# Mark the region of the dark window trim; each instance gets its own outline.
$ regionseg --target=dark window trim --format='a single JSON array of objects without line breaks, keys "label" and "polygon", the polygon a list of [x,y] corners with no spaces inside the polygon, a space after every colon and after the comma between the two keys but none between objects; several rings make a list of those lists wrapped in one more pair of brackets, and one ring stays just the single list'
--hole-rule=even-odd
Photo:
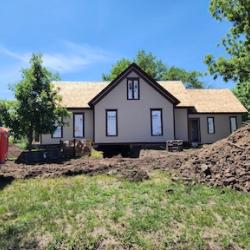
[{"label": "dark window trim", "polygon": [[173,109],[173,118],[174,132],[174,140],[176,140],[176,131],[175,126],[176,128],[175,114],[175,110],[176,106],[174,104]]},{"label": "dark window trim", "polygon": [[[215,134],[215,118],[213,117],[207,117],[207,133],[210,134]],[[209,130],[209,125],[208,120],[211,118],[213,121],[213,133],[210,133]]]},{"label": "dark window trim", "polygon": [[[108,109],[104,110],[106,111],[105,117],[107,118],[105,118],[106,122],[106,136],[109,137],[117,137],[118,135],[118,110],[116,109]],[[108,112],[113,112],[115,111],[116,113],[116,134],[114,135],[109,135],[108,132]]]},{"label": "dark window trim", "polygon": [[[162,113],[162,108],[151,108],[150,111],[151,128],[151,136],[163,136],[163,122],[162,115],[163,111]],[[153,132],[153,124],[152,115],[152,111],[160,111],[161,115],[161,134],[157,135],[154,135]]]},{"label": "dark window trim", "polygon": [[229,116],[230,129],[230,133],[234,132],[232,130],[231,122],[231,118],[235,118],[236,122],[236,131],[238,129],[238,125],[237,116]]},{"label": "dark window trim", "polygon": [[[85,113],[83,112],[77,112],[73,113],[73,137],[76,138],[84,138],[85,136]],[[75,136],[75,116],[78,115],[82,115],[83,117],[83,129],[82,133],[83,131],[83,136]]]},{"label": "dark window trim", "polygon": [[63,126],[59,126],[57,127],[61,127],[61,136],[59,137],[54,137],[53,135],[54,133],[51,134],[51,138],[54,139],[59,139],[63,138]]},{"label": "dark window trim", "polygon": [[93,108],[93,143],[95,143],[95,105]]},{"label": "dark window trim", "polygon": [[[127,80],[127,100],[140,100],[140,78],[138,77],[128,77]],[[134,80],[137,80],[138,82],[138,98],[134,98]],[[132,97],[133,98],[129,99],[129,92],[128,83],[131,79],[132,83]]]}]

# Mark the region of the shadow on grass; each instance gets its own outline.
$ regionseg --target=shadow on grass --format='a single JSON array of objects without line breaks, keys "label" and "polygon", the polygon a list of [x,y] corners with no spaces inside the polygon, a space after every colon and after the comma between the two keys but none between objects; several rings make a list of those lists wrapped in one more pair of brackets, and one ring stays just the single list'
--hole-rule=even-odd
[{"label": "shadow on grass", "polygon": [[35,237],[31,237],[27,238],[27,236],[29,233],[29,228],[27,224],[13,224],[5,225],[4,228],[0,234],[0,249],[38,249],[39,244]]},{"label": "shadow on grass", "polygon": [[3,190],[6,186],[11,184],[14,179],[14,177],[12,176],[8,176],[0,175],[0,190]]}]

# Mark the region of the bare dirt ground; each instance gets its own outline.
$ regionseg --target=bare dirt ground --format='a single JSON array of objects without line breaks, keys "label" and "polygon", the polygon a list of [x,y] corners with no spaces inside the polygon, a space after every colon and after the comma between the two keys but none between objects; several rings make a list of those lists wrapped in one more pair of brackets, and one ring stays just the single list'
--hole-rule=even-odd
[{"label": "bare dirt ground", "polygon": [[[193,149],[180,152],[168,152],[164,150],[141,150],[140,158],[136,159],[118,157],[98,159],[88,157],[70,160],[60,164],[53,164],[31,165],[17,164],[13,161],[7,161],[4,165],[0,166],[0,179],[7,177],[15,179],[16,178],[56,177],[61,176],[71,176],[81,174],[87,174],[91,175],[103,173],[116,175],[134,181],[141,181],[149,178],[148,173],[156,169],[160,169],[167,172],[171,175],[173,180],[182,180],[187,183],[203,183],[215,186],[229,186],[240,191],[250,192],[250,124],[248,124],[238,130],[228,137],[215,143],[210,145],[206,145],[201,149]],[[20,152],[15,146],[11,146],[9,154],[16,157]]]}]

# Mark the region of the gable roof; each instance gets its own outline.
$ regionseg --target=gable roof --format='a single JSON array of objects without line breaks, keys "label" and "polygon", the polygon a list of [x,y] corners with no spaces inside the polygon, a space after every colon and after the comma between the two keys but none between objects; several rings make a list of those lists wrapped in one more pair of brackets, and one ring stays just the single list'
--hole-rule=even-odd
[{"label": "gable roof", "polygon": [[[160,85],[173,95],[177,97],[180,102],[176,107],[193,107],[197,112],[204,113],[243,113],[247,112],[247,111],[240,102],[233,94],[229,89],[186,89],[184,85],[181,81],[157,81]],[[59,93],[62,97],[62,105],[68,108],[89,108],[88,104],[90,100],[103,90],[104,88],[108,86],[109,82],[77,82],[57,81],[52,83],[59,89]]]},{"label": "gable roof", "polygon": [[182,108],[185,107],[190,107],[194,108],[196,112],[203,113],[244,113],[248,111],[245,108],[229,89],[186,89],[184,85],[181,81],[159,81],[157,82],[144,72],[140,67],[133,63],[114,80],[111,82],[74,82],[56,81],[52,82],[59,91],[59,93],[62,97],[62,105],[67,108],[90,108],[90,106],[94,105],[99,101],[132,71],[134,71],[147,82],[157,91],[178,107]]},{"label": "gable roof", "polygon": [[103,98],[116,86],[132,71],[136,73],[142,78],[157,91],[167,99],[174,104],[178,104],[180,101],[174,96],[165,89],[150,76],[144,71],[135,63],[132,63],[120,74],[112,81],[99,93],[93,98],[88,102],[89,106],[93,106],[97,103]]}]

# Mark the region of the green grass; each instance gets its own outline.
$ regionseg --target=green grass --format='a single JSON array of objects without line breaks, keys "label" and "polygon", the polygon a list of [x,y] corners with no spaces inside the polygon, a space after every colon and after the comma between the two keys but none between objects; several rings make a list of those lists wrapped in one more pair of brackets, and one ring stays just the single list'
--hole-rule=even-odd
[{"label": "green grass", "polygon": [[93,158],[97,158],[98,159],[103,158],[103,152],[102,151],[98,151],[93,149],[91,151],[91,157]]},{"label": "green grass", "polygon": [[[99,247],[103,249],[123,248],[142,249],[206,249],[209,245],[227,247],[231,244],[243,248],[250,249],[250,195],[226,189],[212,188],[204,186],[193,186],[189,189],[180,183],[173,183],[165,173],[155,172],[147,182],[135,183],[105,175],[93,176],[82,176],[52,179],[43,179],[21,180],[15,181],[0,191],[0,249],[17,249],[21,248],[28,249],[95,249]],[[166,192],[167,189],[173,189],[175,192]]]},{"label": "green grass", "polygon": [[27,139],[23,137],[20,139],[15,141],[13,136],[10,136],[9,139],[9,143],[10,145],[14,144],[19,148],[23,150],[27,149],[27,143],[28,145]]}]

